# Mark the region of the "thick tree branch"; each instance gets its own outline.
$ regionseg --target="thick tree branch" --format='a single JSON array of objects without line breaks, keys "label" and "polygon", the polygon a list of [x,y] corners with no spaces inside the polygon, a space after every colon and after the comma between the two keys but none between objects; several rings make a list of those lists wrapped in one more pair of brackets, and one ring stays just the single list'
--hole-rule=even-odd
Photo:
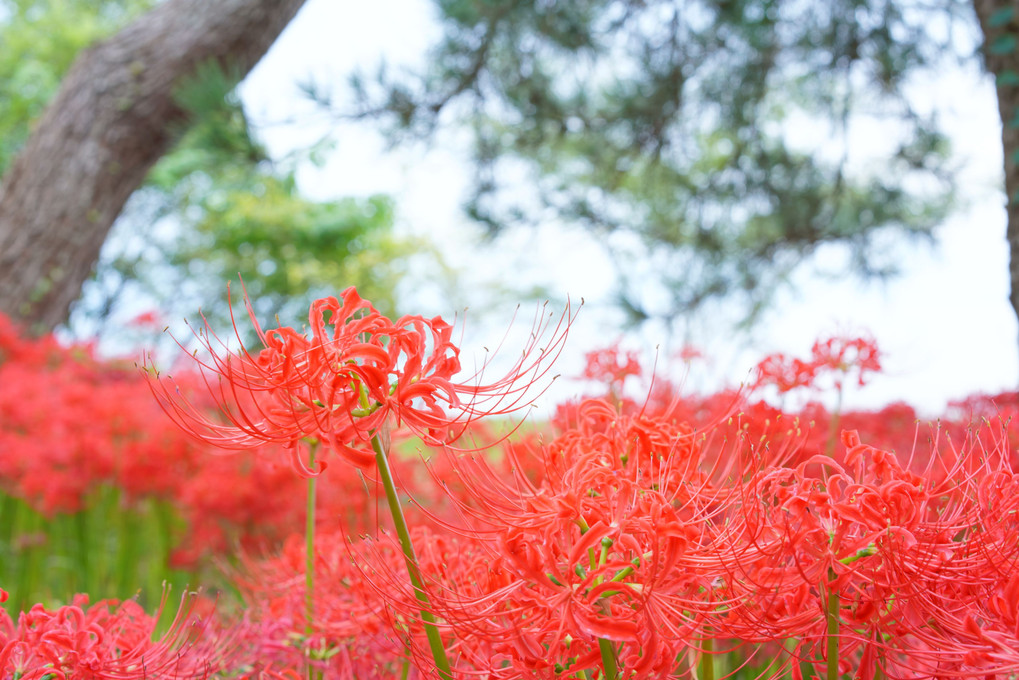
[{"label": "thick tree branch", "polygon": [[237,76],[249,73],[303,4],[305,0],[166,0],[106,41],[81,53],[26,145],[14,161],[0,187],[0,310],[41,333],[64,321],[96,261],[103,242],[129,196],[142,183],[149,169],[170,147],[186,121],[186,114],[174,100],[174,89],[200,65],[213,59]]}]

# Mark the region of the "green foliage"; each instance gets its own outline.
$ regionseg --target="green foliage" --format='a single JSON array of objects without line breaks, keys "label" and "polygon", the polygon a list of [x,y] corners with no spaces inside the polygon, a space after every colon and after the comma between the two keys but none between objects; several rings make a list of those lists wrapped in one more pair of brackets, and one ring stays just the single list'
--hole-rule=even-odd
[{"label": "green foliage", "polygon": [[214,65],[207,65],[177,91],[177,100],[191,113],[193,121],[173,152],[157,163],[139,197],[131,222],[148,221],[156,227],[144,229],[144,239],[126,239],[120,248],[109,248],[103,256],[108,265],[96,284],[110,291],[91,304],[98,314],[111,298],[122,295],[124,281],[140,288],[161,310],[175,316],[193,315],[198,306],[213,325],[229,324],[229,311],[225,299],[225,282],[241,277],[263,323],[277,316],[296,323],[311,300],[355,285],[385,313],[396,313],[395,291],[408,256],[431,251],[428,244],[394,234],[394,204],[385,196],[317,202],[300,195],[295,176],[298,167],[320,153],[316,148],[283,160],[271,161],[256,140],[234,89],[235,80]]},{"label": "green foliage", "polygon": [[[635,282],[620,295],[637,320],[652,314],[674,316],[719,296],[742,296],[752,314],[804,258],[828,243],[847,245],[852,270],[867,275],[889,273],[885,232],[928,236],[951,206],[952,185],[947,166],[947,142],[933,121],[913,111],[903,89],[914,74],[941,63],[952,46],[939,43],[927,23],[963,12],[966,3],[949,0],[935,10],[907,7],[905,3],[845,0],[829,3],[764,0],[683,3],[592,0],[559,3],[438,0],[445,33],[420,77],[393,76],[384,67],[374,80],[358,75],[353,82],[361,116],[380,116],[393,136],[429,134],[447,110],[474,131],[477,182],[466,211],[495,235],[511,224],[547,219],[549,207],[560,218],[587,226],[604,241],[617,262],[621,279]],[[869,118],[888,122],[888,151],[867,165],[852,147],[848,131],[855,121]],[[637,274],[641,262],[662,259],[657,269],[669,302],[648,307],[648,276]],[[537,195],[526,195],[506,178],[519,176],[523,166]],[[824,142],[806,147],[796,137],[802,128],[820,130]]]},{"label": "green foliage", "polygon": [[263,318],[300,319],[300,309],[306,309],[311,298],[336,293],[356,281],[362,294],[390,315],[395,312],[394,292],[402,271],[398,261],[419,250],[415,243],[397,238],[392,232],[394,209],[391,199],[380,195],[363,200],[347,199],[329,202],[310,202],[297,193],[292,176],[280,178],[271,175],[251,178],[251,184],[228,189],[222,188],[196,198],[201,216],[194,229],[180,245],[171,262],[186,268],[190,262],[201,263],[201,270],[189,269],[191,278],[204,277],[212,287],[240,273]]},{"label": "green foliage", "polygon": [[988,23],[993,28],[999,28],[1005,26],[1011,21],[1015,14],[1015,8],[1011,7],[1002,7],[992,12],[989,17]]},{"label": "green foliage", "polygon": [[[235,90],[239,78],[211,63],[201,65],[194,76],[176,87],[175,100],[191,115],[178,131],[180,142],[152,171],[144,187],[133,196],[105,246],[93,278],[73,312],[71,326],[76,334],[102,334],[109,318],[125,307],[152,306],[169,318],[192,315],[201,306],[212,321],[226,317],[225,282],[242,276],[260,314],[286,316],[294,309],[307,308],[308,300],[356,285],[386,313],[395,313],[395,290],[408,256],[435,252],[428,244],[399,236],[393,232],[394,207],[390,199],[380,196],[359,200],[313,201],[299,194],[295,177],[301,164],[314,162],[323,149],[314,148],[285,159],[271,160],[252,129]],[[154,3],[149,0],[0,0],[0,174],[9,166],[80,50],[108,36]]]},{"label": "green foliage", "polygon": [[38,118],[57,89],[60,81],[80,50],[126,24],[128,20],[153,4],[151,0],[94,0],[87,2],[80,0],[0,0],[0,126],[0,175],[5,170],[30,133],[32,122]]},{"label": "green foliage", "polygon": [[1017,45],[1019,45],[1019,40],[1016,36],[1009,34],[1005,34],[999,36],[992,41],[988,47],[988,52],[993,55],[1006,55],[1015,52]]},{"label": "green foliage", "polygon": [[73,513],[41,514],[24,501],[0,491],[0,577],[0,581],[13,597],[5,606],[10,614],[26,611],[37,602],[48,604],[70,602],[75,593],[88,593],[97,599],[108,597],[119,599],[137,597],[147,607],[154,608],[164,587],[170,585],[178,592],[212,576],[212,572],[203,575],[170,567],[170,552],[182,527],[176,511],[168,501],[152,499],[127,503],[121,489],[104,485],[91,495],[86,506]]}]

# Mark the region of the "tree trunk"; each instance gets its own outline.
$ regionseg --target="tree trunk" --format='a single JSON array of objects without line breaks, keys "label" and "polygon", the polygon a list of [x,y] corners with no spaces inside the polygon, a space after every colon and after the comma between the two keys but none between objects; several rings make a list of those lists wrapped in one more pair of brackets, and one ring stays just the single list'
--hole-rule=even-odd
[{"label": "tree trunk", "polygon": [[186,112],[174,101],[174,88],[204,63],[215,59],[227,72],[243,76],[251,70],[303,4],[304,0],[165,0],[111,38],[80,53],[25,146],[13,162],[0,187],[0,310],[40,334],[65,321],[70,307],[93,268],[107,234],[131,193],[140,186],[150,168],[170,147],[186,122]]},{"label": "tree trunk", "polygon": [[995,77],[999,112],[1002,124],[1002,140],[1004,155],[1005,185],[1007,217],[1007,240],[1009,245],[1010,301],[1017,318],[1019,320],[1019,2],[1003,2],[999,0],[974,0],[974,6],[984,38],[983,53],[987,70]]}]

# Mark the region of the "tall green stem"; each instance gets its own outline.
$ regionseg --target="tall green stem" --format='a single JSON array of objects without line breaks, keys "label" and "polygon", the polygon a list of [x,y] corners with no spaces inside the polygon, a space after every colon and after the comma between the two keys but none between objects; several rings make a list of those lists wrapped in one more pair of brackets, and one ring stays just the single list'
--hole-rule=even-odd
[{"label": "tall green stem", "polygon": [[702,641],[701,647],[702,651],[700,666],[699,680],[715,680],[715,667],[713,649],[713,638],[709,636],[709,632],[705,631],[706,636]]},{"label": "tall green stem", "polygon": [[826,614],[827,622],[826,658],[827,666],[827,680],[838,680],[839,674],[839,668],[840,598],[833,586],[835,575],[833,570],[829,569],[828,597]]},{"label": "tall green stem", "polygon": [[[139,529],[138,514],[141,510],[140,505],[137,512],[118,511],[121,502],[122,494],[113,491],[112,495],[113,505],[113,511],[119,515],[119,539],[120,543],[118,547],[115,580],[117,597],[127,597],[133,589],[138,589],[137,578],[138,580],[137,567],[140,561],[137,552],[139,547],[144,544],[141,539]],[[156,597],[156,592],[149,592],[148,597]],[[97,509],[102,509],[103,505],[96,505]],[[102,550],[98,552],[99,556],[103,554]]]},{"label": "tall green stem", "polygon": [[[618,663],[618,656],[616,648],[613,642],[604,638],[599,638],[598,641],[600,654],[602,659],[602,680],[618,680],[619,676]],[[599,600],[599,609],[607,616],[611,616],[611,611],[610,606],[607,600],[603,598]],[[602,546],[602,551],[598,562],[598,566],[603,565],[607,554],[607,548],[612,543],[606,543],[607,539],[603,539]],[[597,577],[596,583],[601,582],[601,577]]]},{"label": "tall green stem", "polygon": [[783,648],[786,654],[789,658],[788,672],[783,673],[782,677],[785,679],[792,680],[796,675],[794,671],[793,665],[802,663],[796,652],[797,647],[795,639],[787,639],[783,641]]},{"label": "tall green stem", "polygon": [[[309,679],[313,677],[313,671],[310,658],[311,650],[311,639],[313,632],[314,608],[314,581],[315,559],[314,538],[315,528],[316,490],[317,477],[311,475],[308,479],[307,494],[306,528],[305,585],[305,632],[308,658],[307,673]],[[315,457],[317,445],[317,441],[313,441],[309,446],[309,456],[308,463],[309,469],[313,469],[315,465]]]},{"label": "tall green stem", "polygon": [[612,642],[604,638],[598,638],[599,649],[601,653],[603,669],[603,676],[604,680],[618,680],[619,675],[615,649]]},{"label": "tall green stem", "polygon": [[388,444],[384,447],[377,433],[370,440],[376,455],[377,468],[386,494],[388,503],[404,556],[411,583],[414,589],[416,598],[422,606],[420,612],[432,654],[439,676],[445,680],[453,680],[446,652],[431,609],[430,601],[424,587],[417,557],[412,544],[408,528],[392,475],[388,459]]}]

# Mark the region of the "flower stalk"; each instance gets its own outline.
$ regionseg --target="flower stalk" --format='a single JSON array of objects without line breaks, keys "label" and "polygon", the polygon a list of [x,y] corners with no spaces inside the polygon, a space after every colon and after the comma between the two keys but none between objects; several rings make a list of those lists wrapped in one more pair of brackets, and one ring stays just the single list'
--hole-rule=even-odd
[{"label": "flower stalk", "polygon": [[610,640],[603,638],[599,638],[598,642],[602,660],[604,680],[618,680],[619,676],[618,667],[614,645]]},{"label": "flower stalk", "polygon": [[381,432],[385,434],[385,444],[377,431],[371,438],[372,447],[375,453],[377,467],[404,556],[409,576],[416,598],[421,605],[420,612],[436,669],[443,680],[453,680],[447,655],[436,623],[436,619],[431,610],[431,603],[424,586],[418,560],[414,549],[393,478],[388,458],[389,448],[388,425],[384,425]]},{"label": "flower stalk", "polygon": [[715,668],[713,650],[713,639],[710,635],[706,635],[702,641],[701,646],[702,653],[701,655],[699,672],[698,676],[700,680],[715,680]]},{"label": "flower stalk", "polygon": [[834,570],[829,569],[829,581],[827,585],[827,600],[826,615],[827,623],[826,656],[827,671],[826,680],[838,680],[839,674],[839,667],[840,603],[840,598],[834,586],[835,575]]},{"label": "flower stalk", "polygon": [[[317,476],[310,476],[307,480],[307,496],[305,538],[305,634],[309,645],[313,632],[314,610],[314,582],[315,560],[315,528],[316,488]],[[314,469],[316,450],[318,442],[314,440],[310,443],[308,462],[310,468]],[[309,674],[311,672],[309,663]]]}]

